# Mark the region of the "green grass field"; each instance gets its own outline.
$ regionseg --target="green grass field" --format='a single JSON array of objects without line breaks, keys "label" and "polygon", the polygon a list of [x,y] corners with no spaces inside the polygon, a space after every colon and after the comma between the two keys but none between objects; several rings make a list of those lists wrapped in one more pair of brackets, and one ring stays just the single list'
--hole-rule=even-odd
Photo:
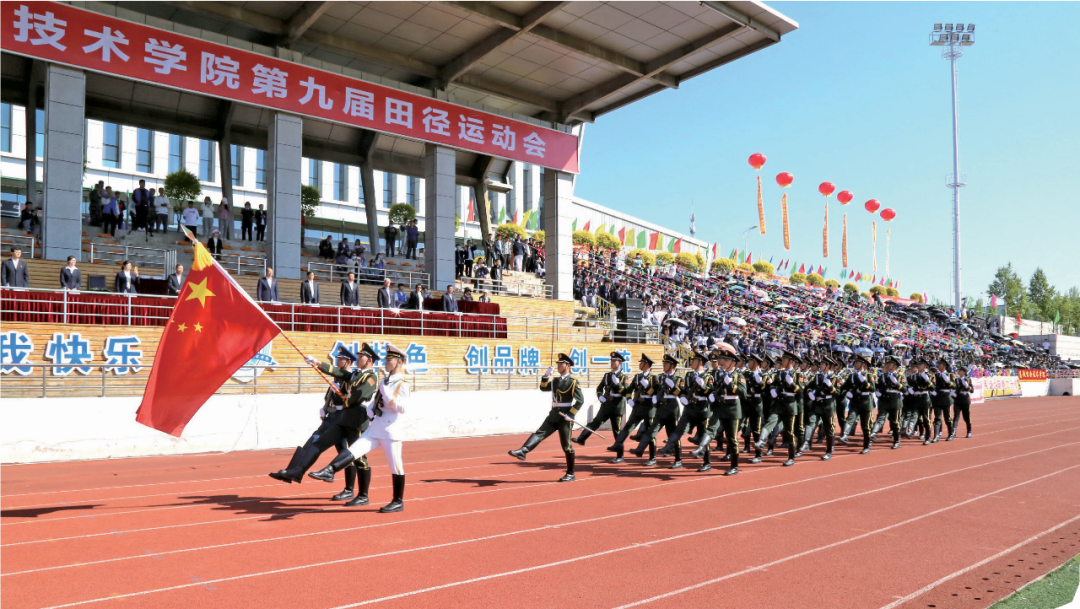
[{"label": "green grass field", "polygon": [[1063,566],[1052,572],[1042,579],[1035,582],[994,605],[991,609],[1055,609],[1071,602],[1076,597],[1078,586],[1080,582],[1080,554],[1067,562]]}]

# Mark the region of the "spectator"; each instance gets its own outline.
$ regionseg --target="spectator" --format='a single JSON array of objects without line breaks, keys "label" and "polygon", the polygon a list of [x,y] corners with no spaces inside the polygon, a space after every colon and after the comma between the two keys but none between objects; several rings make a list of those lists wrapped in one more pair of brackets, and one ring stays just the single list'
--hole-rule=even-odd
[{"label": "spectator", "polygon": [[171,212],[171,205],[169,199],[165,194],[163,188],[158,188],[157,194],[154,198],[154,203],[156,222],[158,226],[163,233],[167,233],[167,229],[169,222],[169,216]]},{"label": "spectator", "polygon": [[383,287],[378,290],[377,295],[377,307],[382,309],[389,308],[396,308],[396,305],[392,288],[392,282],[389,278],[383,280]]},{"label": "spectator", "polygon": [[254,215],[250,202],[245,202],[244,208],[241,211],[241,220],[242,240],[253,240],[253,234],[252,230]]},{"label": "spectator", "polygon": [[406,258],[417,259],[418,227],[415,219],[408,224],[406,231]]},{"label": "spectator", "polygon": [[335,257],[334,248],[331,237],[328,234],[319,244],[319,257],[326,259],[332,259]]},{"label": "spectator", "polygon": [[513,271],[521,271],[522,267],[525,250],[525,244],[521,241],[520,236],[516,236],[512,245],[513,263]]},{"label": "spectator", "polygon": [[473,275],[474,255],[475,257],[474,249],[471,243],[471,240],[467,240],[465,245],[463,254],[464,262],[464,272],[465,276],[472,277]]},{"label": "spectator", "polygon": [[394,308],[401,308],[405,307],[408,301],[408,296],[405,284],[399,283],[394,294]]},{"label": "spectator", "polygon": [[40,220],[34,208],[34,204],[29,202],[25,204],[20,216],[19,226],[25,230],[25,232],[40,237]]},{"label": "spectator", "polygon": [[76,265],[76,258],[73,256],[67,256],[67,265],[61,270],[60,279],[62,289],[78,291],[81,287],[81,272]]},{"label": "spectator", "polygon": [[478,300],[478,302],[486,303],[490,303],[491,299],[489,293],[486,291],[482,291],[480,296]]},{"label": "spectator", "polygon": [[151,236],[153,227],[150,221],[151,215],[156,215],[156,211],[151,211],[152,202],[152,192],[145,187],[145,180],[139,179],[139,188],[136,188],[132,194],[132,201],[135,213],[135,220],[132,226],[137,230],[144,230]]},{"label": "spectator", "polygon": [[535,276],[542,279],[546,277],[546,263],[544,258],[538,258],[536,262],[536,267]]},{"label": "spectator", "polygon": [[359,238],[356,238],[353,247],[353,251],[358,254],[362,255],[366,254],[366,247],[364,246]]},{"label": "spectator", "polygon": [[222,237],[227,240],[231,239],[231,229],[233,224],[233,220],[231,210],[228,204],[227,198],[222,198],[217,210],[219,231]]},{"label": "spectator", "polygon": [[102,232],[107,233],[111,236],[115,236],[115,232],[120,220],[120,209],[119,204],[110,186],[105,188],[105,195],[103,199],[104,205],[102,209]]},{"label": "spectator", "polygon": [[385,261],[382,256],[382,254],[376,254],[375,258],[370,265],[373,270],[372,275],[374,278],[379,279],[385,277]]},{"label": "spectator", "polygon": [[169,275],[167,278],[167,290],[169,295],[178,296],[182,288],[184,280],[184,266],[178,263],[174,268],[174,273]]},{"label": "spectator", "polygon": [[347,275],[346,279],[342,281],[339,297],[342,306],[359,306],[359,300],[358,285],[356,282],[356,273],[350,271]]},{"label": "spectator", "polygon": [[455,279],[461,279],[464,275],[464,263],[465,257],[464,246],[459,243],[455,249]]},{"label": "spectator", "polygon": [[183,223],[192,234],[196,237],[198,236],[198,226],[200,219],[199,211],[194,206],[194,201],[188,201],[188,207],[182,212]]},{"label": "spectator", "polygon": [[256,240],[261,242],[264,241],[267,221],[267,213],[264,209],[263,204],[259,204],[259,208],[255,212],[254,216],[256,232]]},{"label": "spectator", "polygon": [[494,266],[490,270],[491,283],[493,287],[493,291],[496,293],[502,293],[502,279],[503,277],[502,264],[500,260],[496,259]]},{"label": "spectator", "polygon": [[416,284],[414,291],[409,296],[407,305],[404,308],[411,310],[423,311],[424,293],[423,284]]},{"label": "spectator", "polygon": [[398,234],[398,230],[392,223],[388,223],[388,225],[384,231],[385,243],[386,241],[385,250],[386,257],[393,257],[395,248],[396,241]]},{"label": "spectator", "polygon": [[301,283],[301,302],[305,304],[320,304],[319,293],[319,287],[313,271],[308,271],[306,275],[306,280]]},{"label": "spectator", "polygon": [[206,246],[210,253],[214,255],[216,260],[221,261],[221,254],[223,246],[223,242],[220,236],[220,231],[217,229],[213,229],[211,237],[206,241]]},{"label": "spectator", "polygon": [[27,264],[21,260],[22,251],[21,247],[15,246],[10,247],[10,256],[9,260],[3,262],[2,269],[2,287],[29,288],[29,278]]},{"label": "spectator", "polygon": [[348,240],[344,237],[342,237],[338,245],[337,252],[339,256],[342,255],[349,259],[352,255],[352,250]]},{"label": "spectator", "polygon": [[127,209],[126,203],[118,193],[115,193],[118,210],[118,218],[119,224],[118,228],[122,230],[129,230],[130,224],[125,222],[125,213]]},{"label": "spectator", "polygon": [[[278,302],[278,282],[273,277],[273,268],[267,267],[265,273],[265,277],[260,279],[257,286],[257,300],[264,302]],[[247,204],[249,210],[251,204]]]},{"label": "spectator", "polygon": [[463,295],[461,299],[463,301],[470,302],[474,302],[473,292],[470,287],[465,287]]},{"label": "spectator", "polygon": [[458,312],[457,300],[454,297],[454,286],[452,285],[447,285],[447,289],[441,299],[442,309],[445,312]]},{"label": "spectator", "polygon": [[202,205],[201,212],[203,235],[210,235],[213,228],[213,205],[210,197],[206,196]]},{"label": "spectator", "polygon": [[103,199],[105,195],[104,182],[100,180],[89,193],[89,206],[90,226],[101,227]]},{"label": "spectator", "polygon": [[133,269],[132,264],[129,260],[125,260],[122,264],[122,270],[117,273],[115,280],[114,291],[121,294],[136,294],[139,281],[139,273],[137,268]]}]

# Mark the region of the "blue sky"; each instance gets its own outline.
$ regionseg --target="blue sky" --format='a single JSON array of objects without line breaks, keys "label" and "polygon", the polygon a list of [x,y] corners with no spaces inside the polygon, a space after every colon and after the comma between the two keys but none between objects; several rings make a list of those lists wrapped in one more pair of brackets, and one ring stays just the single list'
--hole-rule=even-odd
[{"label": "blue sky", "polygon": [[[891,224],[878,221],[878,272],[885,270],[885,226],[892,229],[891,276],[904,281],[903,292],[924,291],[951,301],[951,191],[943,185],[952,168],[949,64],[927,40],[934,22],[976,23],[976,42],[958,62],[961,168],[969,185],[961,190],[963,293],[978,297],[987,287],[997,267],[1011,261],[1024,280],[1040,265],[1058,290],[1080,285],[1080,213],[1075,194],[1080,181],[1080,43],[1062,27],[1080,22],[1080,3],[1001,2],[927,3],[857,2],[769,2],[770,6],[797,21],[800,28],[772,47],[598,119],[587,127],[576,195],[686,233],[692,200],[696,206],[698,238],[720,244],[723,256],[742,244],[742,231],[757,223],[755,171],[746,163],[750,153],[763,152],[769,159],[762,171],[767,235],[749,234],[751,252],[826,265],[829,277],[839,277],[841,216],[848,213],[850,267],[871,270],[870,215],[861,204],[874,197],[899,214]],[[823,200],[816,187],[826,179],[856,195],[846,208],[830,198],[830,257],[822,258]],[[788,191],[792,251],[783,251],[779,189],[774,176],[784,170],[796,176]]]}]

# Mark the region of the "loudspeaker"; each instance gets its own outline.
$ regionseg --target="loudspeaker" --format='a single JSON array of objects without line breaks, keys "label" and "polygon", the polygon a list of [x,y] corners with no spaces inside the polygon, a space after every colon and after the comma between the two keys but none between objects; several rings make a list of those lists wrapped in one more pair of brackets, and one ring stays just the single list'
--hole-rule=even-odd
[{"label": "loudspeaker", "polygon": [[643,309],[641,300],[637,298],[623,298],[616,301],[616,306],[620,309],[639,309],[637,310]]}]

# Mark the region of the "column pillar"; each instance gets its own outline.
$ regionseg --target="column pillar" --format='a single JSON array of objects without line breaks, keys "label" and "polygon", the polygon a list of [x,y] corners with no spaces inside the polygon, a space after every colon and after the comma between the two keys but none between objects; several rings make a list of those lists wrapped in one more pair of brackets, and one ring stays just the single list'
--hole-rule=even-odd
[{"label": "column pillar", "polygon": [[300,233],[301,205],[300,201],[302,148],[302,119],[294,115],[278,112],[273,115],[269,130],[267,157],[268,223],[268,264],[274,268],[276,277],[287,279],[301,279]]},{"label": "column pillar", "polygon": [[551,286],[553,298],[560,300],[573,300],[572,220],[573,176],[567,173],[548,169],[543,172],[545,201],[544,226],[546,237],[545,249],[546,259],[546,283]]},{"label": "column pillar", "polygon": [[426,143],[423,162],[425,173],[425,271],[431,275],[430,290],[445,290],[446,286],[455,282],[454,244],[455,186],[455,162],[456,154],[454,149]]},{"label": "column pillar", "polygon": [[[221,178],[222,196],[228,200],[229,210],[233,209],[235,205],[233,194],[233,184],[234,178],[232,174],[231,123],[235,104],[230,101],[224,101],[219,109],[220,137],[218,141],[219,157],[219,174]],[[241,175],[244,170],[241,166]]]},{"label": "column pillar", "polygon": [[[50,64],[46,69],[45,85],[44,172],[43,258],[53,260],[65,260],[69,255],[80,257],[82,224],[81,219],[85,113],[85,75],[81,70]],[[28,141],[37,136],[32,132],[27,134]],[[36,158],[30,166],[36,166]],[[27,112],[35,112],[31,107]]]},{"label": "column pillar", "polygon": [[360,176],[362,195],[364,203],[369,245],[369,257],[372,258],[382,251],[379,246],[380,236],[380,229],[378,223],[378,219],[374,171],[371,158],[379,138],[379,133],[372,131],[365,131],[361,138],[359,151],[362,159],[360,166]]},{"label": "column pillar", "polygon": [[38,124],[36,111],[39,99],[38,88],[41,78],[40,73],[44,67],[43,62],[29,58],[27,62],[28,67],[27,98],[26,110],[24,116],[24,126],[26,135],[25,160],[27,192],[26,197],[26,202],[38,206],[37,187],[37,163],[36,158],[38,153],[36,135]]}]

